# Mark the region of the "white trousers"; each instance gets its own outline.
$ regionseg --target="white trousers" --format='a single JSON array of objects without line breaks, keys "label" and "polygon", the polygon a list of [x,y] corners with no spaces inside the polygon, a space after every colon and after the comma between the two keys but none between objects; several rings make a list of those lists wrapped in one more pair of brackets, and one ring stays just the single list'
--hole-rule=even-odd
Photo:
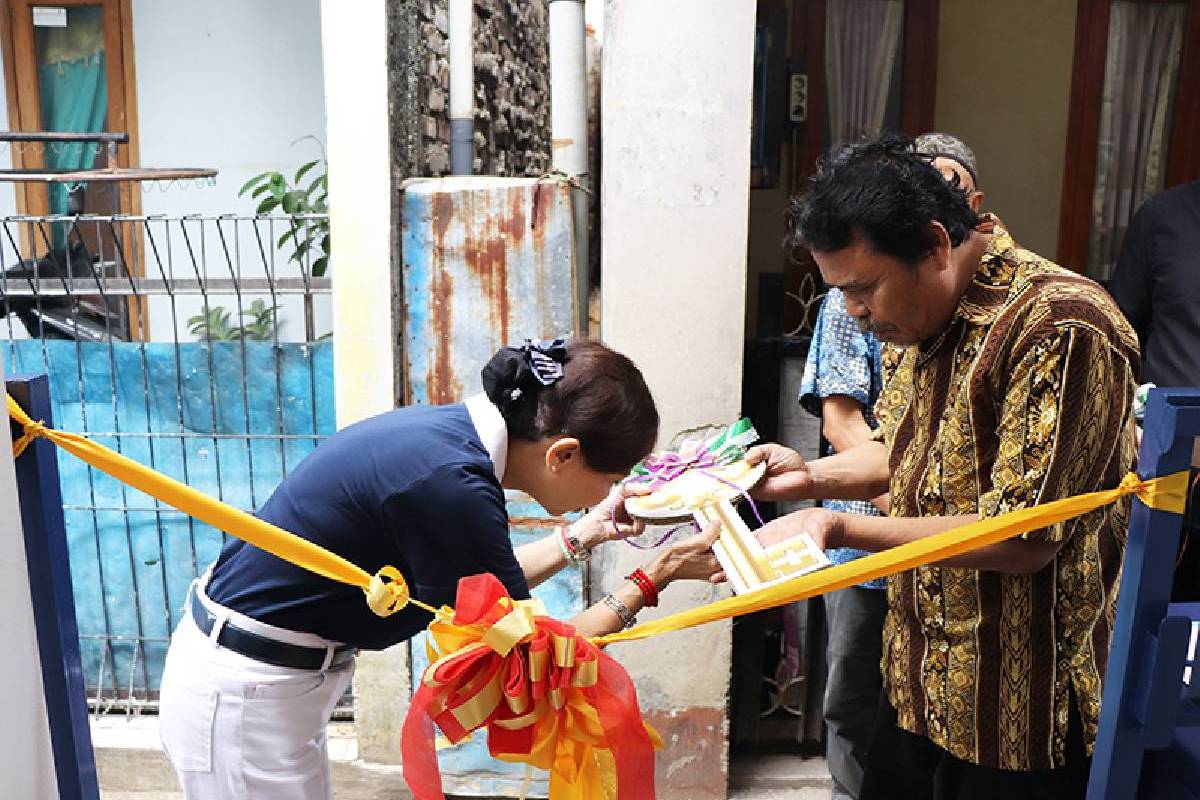
[{"label": "white trousers", "polygon": [[[187,612],[172,637],[161,684],[160,703],[160,735],[163,748],[174,767],[187,800],[331,800],[332,786],[326,744],[326,724],[353,676],[354,661],[336,669],[322,671],[293,669],[269,665],[217,646],[214,638],[203,634]],[[208,600],[203,593],[203,578],[193,588],[193,602],[203,602],[216,616],[215,635],[227,619],[244,629],[290,643],[320,648],[334,644],[314,635],[282,630],[233,612]]]}]

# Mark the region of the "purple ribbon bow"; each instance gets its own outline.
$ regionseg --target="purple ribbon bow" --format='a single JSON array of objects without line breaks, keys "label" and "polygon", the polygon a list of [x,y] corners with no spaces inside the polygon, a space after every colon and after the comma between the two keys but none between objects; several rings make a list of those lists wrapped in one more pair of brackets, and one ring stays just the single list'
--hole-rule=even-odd
[{"label": "purple ribbon bow", "polygon": [[674,452],[669,452],[657,457],[652,456],[645,461],[643,465],[649,474],[644,476],[638,476],[630,480],[637,482],[649,481],[651,491],[656,490],[666,483],[677,478],[689,470],[694,469],[703,470],[717,465],[715,455],[707,449],[702,449],[693,455],[686,457]]},{"label": "purple ribbon bow", "polygon": [[[695,469],[710,478],[735,490],[746,499],[760,526],[765,524],[757,505],[746,490],[720,476],[708,470],[718,465],[716,456],[711,450],[701,449],[695,453],[686,457],[674,452],[669,452],[649,458],[642,463],[648,474],[627,478],[628,482],[642,482],[649,481],[649,490],[654,491],[690,470]],[[651,545],[643,545],[630,538],[621,537],[623,541],[637,549],[646,550],[657,548],[668,541],[677,533],[683,530],[699,532],[699,526],[694,522],[688,522],[670,529],[660,538]],[[619,531],[616,505],[614,505],[611,519],[614,529]]]}]

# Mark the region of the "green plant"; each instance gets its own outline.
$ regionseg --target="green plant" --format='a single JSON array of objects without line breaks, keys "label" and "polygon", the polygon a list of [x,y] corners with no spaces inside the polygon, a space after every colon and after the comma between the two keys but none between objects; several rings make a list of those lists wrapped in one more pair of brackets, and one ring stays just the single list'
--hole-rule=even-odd
[{"label": "green plant", "polygon": [[230,321],[230,314],[224,307],[216,306],[207,309],[201,313],[191,317],[187,321],[190,333],[200,339],[221,341],[237,338],[232,335],[233,328]]},{"label": "green plant", "polygon": [[[253,176],[240,189],[238,195],[259,199],[255,213],[261,215],[280,210],[291,217],[289,228],[281,234],[275,244],[280,249],[290,244],[292,252],[288,258],[302,267],[311,263],[312,276],[321,277],[327,271],[330,253],[330,237],[328,217],[328,189],[327,164],[323,149],[321,158],[304,163],[296,171],[291,181],[281,172],[269,171]],[[306,178],[311,178],[306,187],[302,183]],[[315,219],[303,215],[321,215]]]},{"label": "green plant", "polygon": [[240,313],[243,318],[249,317],[249,321],[242,324],[239,329],[241,338],[259,341],[269,340],[274,338],[277,325],[277,305],[267,306],[263,299],[255,299],[248,310],[242,310]]},{"label": "green plant", "polygon": [[244,321],[239,325],[233,325],[231,313],[222,306],[214,306],[188,319],[189,332],[200,339],[215,341],[234,341],[243,340],[264,341],[274,339],[278,324],[277,305],[267,306],[263,299],[255,299],[247,310],[239,310],[239,315]]}]

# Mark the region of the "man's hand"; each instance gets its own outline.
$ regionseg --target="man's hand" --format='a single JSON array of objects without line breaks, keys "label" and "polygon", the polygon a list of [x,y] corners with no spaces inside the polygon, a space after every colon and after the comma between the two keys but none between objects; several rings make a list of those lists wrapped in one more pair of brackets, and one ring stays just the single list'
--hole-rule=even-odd
[{"label": "man's hand", "polygon": [[796,451],[778,444],[764,444],[752,448],[747,452],[746,461],[752,465],[766,463],[766,471],[763,478],[751,491],[751,495],[758,499],[769,501],[794,501],[814,498],[814,485],[813,478],[806,462]]},{"label": "man's hand", "polygon": [[838,514],[823,508],[812,508],[798,511],[778,518],[768,523],[756,532],[759,542],[765,547],[806,533],[822,551],[838,547],[842,532],[842,520]]}]

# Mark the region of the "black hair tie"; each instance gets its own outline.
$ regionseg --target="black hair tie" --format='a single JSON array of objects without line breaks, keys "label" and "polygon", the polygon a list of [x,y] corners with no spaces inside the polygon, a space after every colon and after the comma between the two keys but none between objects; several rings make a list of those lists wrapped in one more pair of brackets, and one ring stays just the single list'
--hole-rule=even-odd
[{"label": "black hair tie", "polygon": [[525,399],[534,398],[540,389],[554,385],[563,378],[566,358],[566,343],[562,338],[549,341],[526,339],[520,347],[506,347],[497,352],[481,372],[482,384],[489,399],[503,411],[520,403]]}]

